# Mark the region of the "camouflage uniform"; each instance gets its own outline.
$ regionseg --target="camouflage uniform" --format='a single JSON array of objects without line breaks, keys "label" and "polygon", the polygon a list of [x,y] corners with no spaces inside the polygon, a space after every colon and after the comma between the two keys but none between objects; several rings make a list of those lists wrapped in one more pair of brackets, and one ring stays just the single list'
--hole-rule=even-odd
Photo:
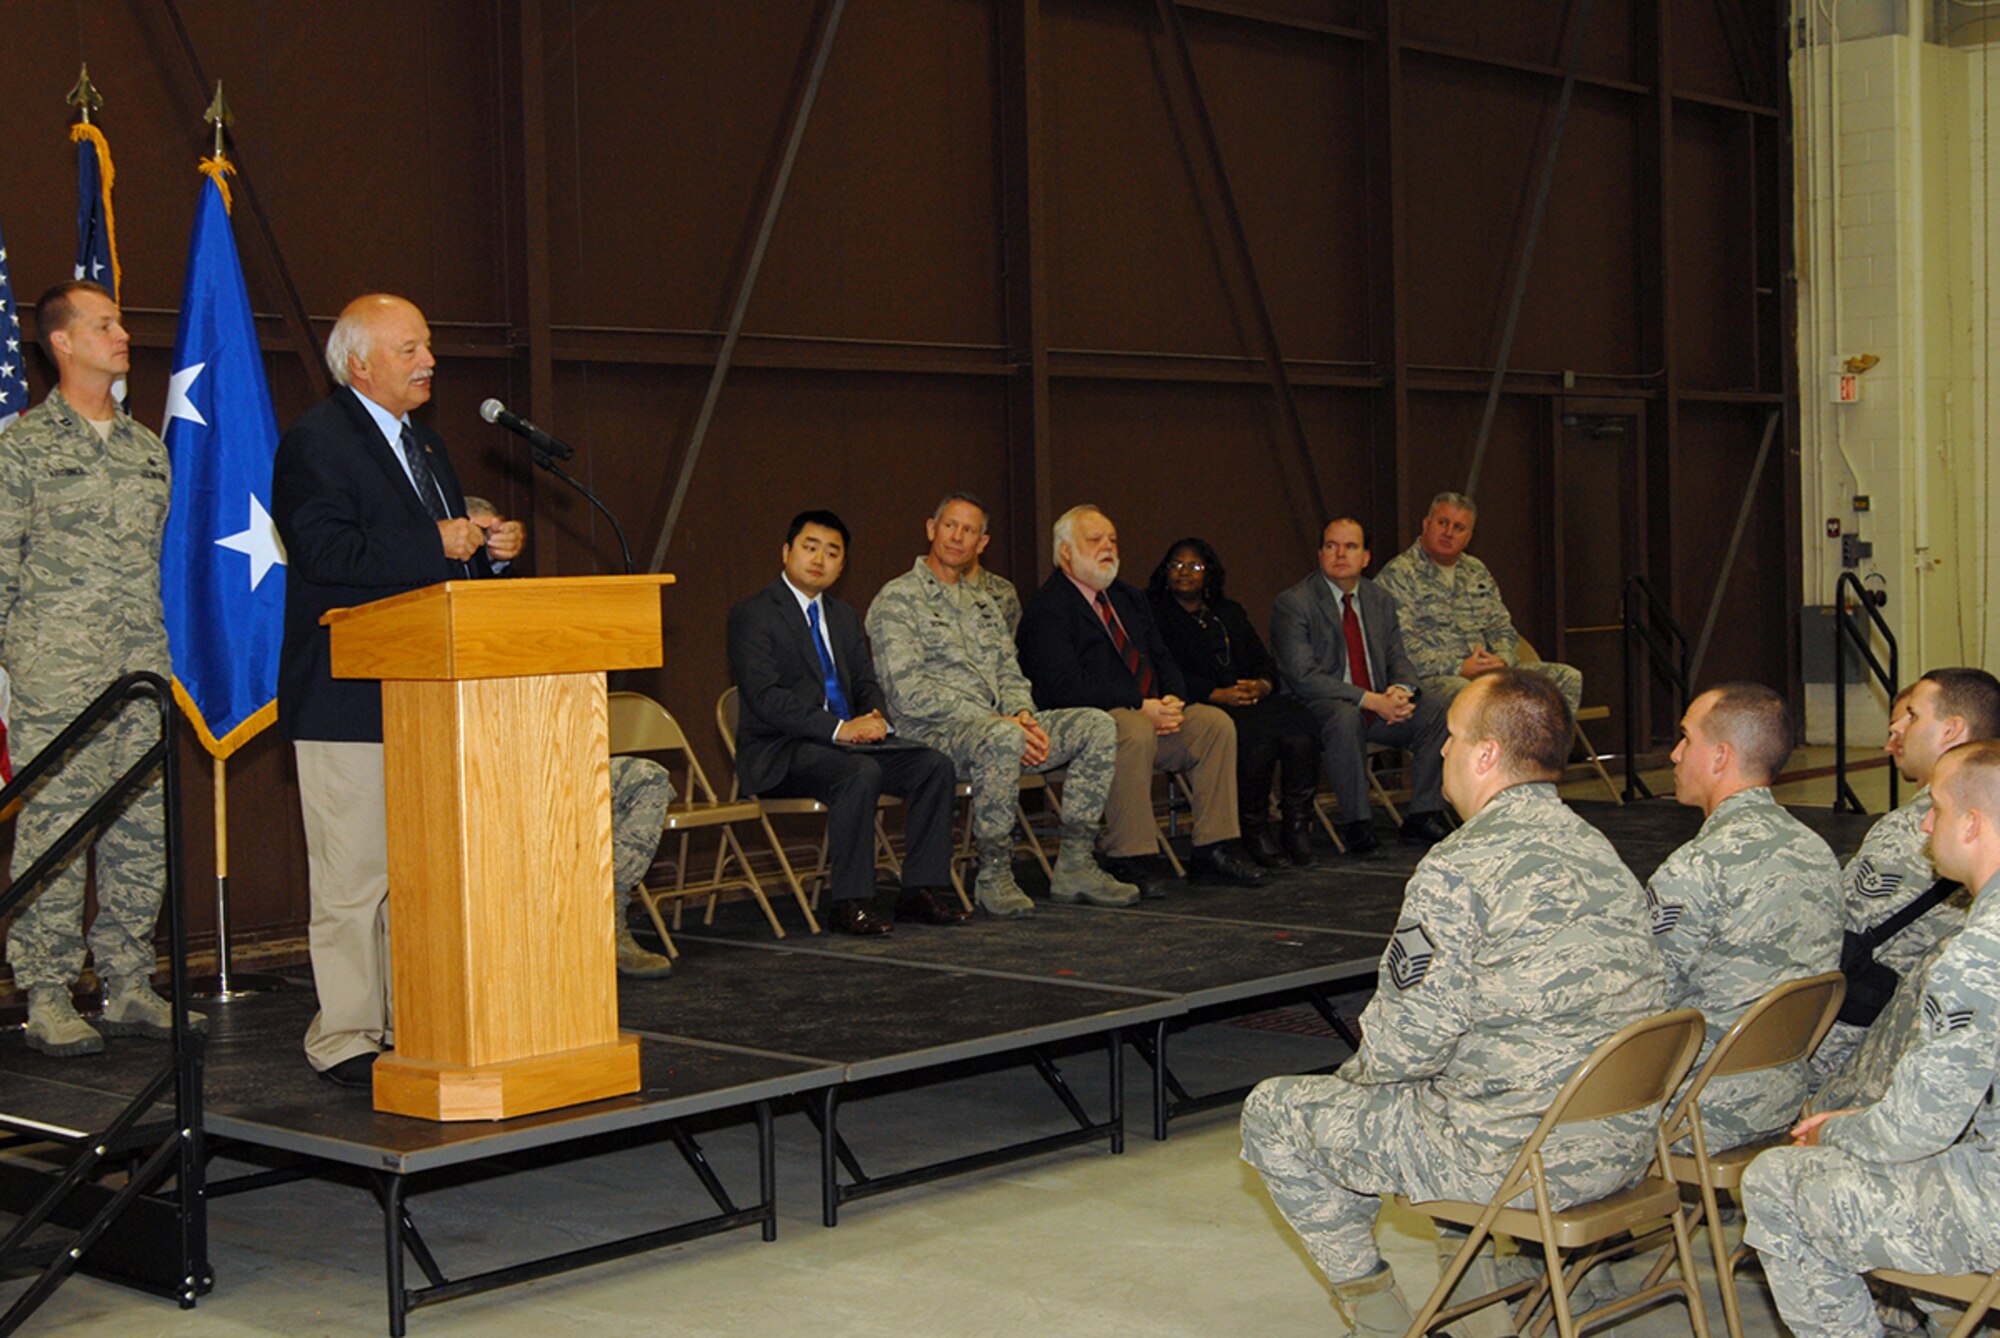
[{"label": "camouflage uniform", "polygon": [[[1868,1028],[1835,1027],[1858,1034],[1860,1040],[1835,1066],[1813,1094],[1814,1109],[1829,1110],[1853,1108],[1877,1103],[1888,1089],[1897,1062],[1917,1041],[1926,1026],[1922,1003],[1930,970],[1954,935],[1948,935],[1927,956],[1903,973],[1892,999]],[[1827,1047],[1824,1042],[1814,1061]]]},{"label": "camouflage uniform", "polygon": [[[1467,684],[1456,669],[1480,645],[1510,665],[1517,664],[1519,636],[1487,566],[1478,558],[1462,553],[1452,571],[1438,567],[1418,542],[1387,562],[1376,577],[1376,583],[1396,598],[1406,650],[1425,676],[1427,689],[1447,698]],[[1574,716],[1581,702],[1581,672],[1566,664],[1542,662],[1529,667],[1555,682]]]},{"label": "camouflage uniform", "polygon": [[[1670,854],[1650,879],[1647,890],[1653,933],[1669,973],[1668,1005],[1699,1009],[1706,1019],[1706,1035],[1694,1069],[1751,1005],[1779,984],[1836,969],[1841,952],[1840,868],[1827,843],[1777,804],[1769,787],[1753,787],[1729,796],[1708,816],[1694,838]],[[1807,1095],[1806,1062],[1781,1070],[1768,1069],[1717,1080],[1702,1097],[1703,1124],[1711,1153],[1725,1150],[1793,1124]]]},{"label": "camouflage uniform", "polygon": [[[1937,878],[1920,825],[1933,802],[1926,786],[1907,803],[1875,822],[1843,874],[1845,930],[1858,933],[1882,923],[1925,892]],[[1905,976],[1933,951],[1938,943],[1963,926],[1969,895],[1962,892],[1930,910],[1879,949],[1874,958]],[[1812,1071],[1816,1088],[1845,1063],[1871,1029],[1837,1022],[1813,1058]]]},{"label": "camouflage uniform", "polygon": [[1915,1044],[1897,1063],[1890,1086],[1878,1103],[1823,1125],[1819,1148],[1776,1148],[1761,1154],[1744,1175],[1745,1242],[1759,1250],[1779,1312],[1796,1335],[1878,1335],[1883,1332],[1862,1273],[1886,1266],[1921,1273],[1987,1272],[2000,1260],[2000,1102],[1995,1101],[1996,1057],[2000,1044],[2000,876],[1982,888],[1964,929],[1948,942],[1929,971],[1920,1006],[1926,1021]]},{"label": "camouflage uniform", "polygon": [[[920,557],[911,571],[886,583],[871,603],[865,619],[877,673],[898,733],[946,753],[971,785],[974,839],[983,842],[1005,841],[1012,833],[1024,741],[1020,727],[1006,716],[1035,709],[1029,683],[1020,670],[1002,606],[987,592],[964,583],[945,584]],[[1049,757],[1032,771],[1069,768],[1061,799],[1065,826],[1093,826],[1099,821],[1112,778],[1117,731],[1109,713],[1076,707],[1034,713],[1050,740]]]},{"label": "camouflage uniform", "polygon": [[665,767],[649,759],[618,754],[611,758],[611,781],[616,925],[624,925],[633,890],[642,883],[655,858],[664,828],[666,811],[676,795]]},{"label": "camouflage uniform", "polygon": [[[158,436],[120,412],[107,442],[56,392],[0,435],[0,654],[14,685],[9,751],[18,766],[34,756],[114,679],[130,671],[170,672],[159,583],[159,560],[170,491],[168,455]],[[164,813],[158,772],[148,787],[97,835],[98,911],[88,938],[99,975],[145,979],[155,968],[151,941],[164,887]],[[33,793],[17,824],[14,869],[23,870],[159,737],[154,714],[129,707],[97,731]],[[68,988],[82,970],[84,869],[79,852],[17,915],[8,937],[7,956],[19,988]]]},{"label": "camouflage uniform", "polygon": [[[1491,1196],[1563,1083],[1594,1047],[1627,1024],[1663,1010],[1666,984],[1639,886],[1605,838],[1562,804],[1552,783],[1512,785],[1425,855],[1408,884],[1398,925],[1381,962],[1377,992],[1362,1016],[1362,1049],[1335,1075],[1273,1078],[1255,1088],[1242,1110],[1244,1154],[1328,1278],[1337,1284],[1369,1275],[1380,1259],[1372,1232],[1382,1193],[1478,1200]],[[1550,1187],[1558,1207],[1586,1201],[1632,1183],[1649,1159],[1655,1111],[1562,1128],[1544,1144]]]},{"label": "camouflage uniform", "polygon": [[961,580],[991,597],[997,604],[1004,624],[1011,639],[1022,618],[1023,607],[1015,586],[1006,578],[982,567]]}]

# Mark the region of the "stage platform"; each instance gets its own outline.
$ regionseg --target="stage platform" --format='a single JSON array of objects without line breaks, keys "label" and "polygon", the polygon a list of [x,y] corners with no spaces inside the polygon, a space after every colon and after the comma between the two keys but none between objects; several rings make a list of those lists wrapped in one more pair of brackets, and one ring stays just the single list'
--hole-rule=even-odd
[{"label": "stage platform", "polygon": [[[938,928],[901,925],[893,935],[865,940],[801,932],[777,941],[751,906],[724,906],[712,927],[692,918],[675,936],[682,955],[669,979],[620,982],[620,1026],[641,1036],[643,1090],[627,1097],[502,1122],[437,1124],[374,1113],[366,1093],[335,1089],[307,1071],[299,1045],[314,1002],[304,986],[211,1009],[202,1122],[212,1150],[260,1159],[270,1171],[210,1185],[211,1196],[273,1186],[331,1166],[359,1171],[383,1206],[390,1332],[401,1334],[408,1309],[749,1224],[776,1235],[771,1130],[774,1103],[800,1103],[822,1132],[822,1219],[831,1227],[843,1202],[1061,1147],[1100,1140],[1115,1154],[1124,1146],[1123,1049],[1129,1043],[1149,1062],[1155,1137],[1165,1137],[1170,1113],[1214,1102],[1179,1091],[1167,1061],[1170,1036],[1187,1026],[1303,998],[1339,1033],[1334,998],[1365,995],[1400,906],[1403,884],[1422,853],[1389,837],[1376,857],[1353,861],[1327,852],[1314,869],[1283,873],[1259,890],[1171,882],[1169,897],[1121,911],[1048,903],[1025,863],[1021,879],[1040,903],[1034,918]],[[654,1138],[675,1148],[715,1203],[714,1215],[467,1277],[448,1278],[415,1228],[405,1196],[427,1176],[455,1168],[520,1166],[608,1137]],[[1074,1129],[979,1149],[940,1163],[869,1176],[837,1127],[840,1102],[886,1086],[936,1081],[970,1065],[1030,1067],[1068,1111]],[[0,1110],[80,1129],[120,1102],[157,1065],[158,1046],[115,1039],[101,1058],[59,1062],[31,1053],[13,1031],[0,1037]],[[1636,805],[1578,804],[1642,877],[1699,826],[1699,814],[1661,800]],[[755,1202],[740,1208],[708,1165],[689,1125],[747,1114],[758,1125],[760,1182]],[[1107,1065],[1106,1110],[1089,1112],[1064,1082],[1061,1067],[1097,1053]],[[1872,819],[1799,810],[1845,859]],[[405,1258],[415,1260],[428,1285],[405,1286]],[[1325,1062],[1338,1063],[1347,1047],[1328,1040]]]}]

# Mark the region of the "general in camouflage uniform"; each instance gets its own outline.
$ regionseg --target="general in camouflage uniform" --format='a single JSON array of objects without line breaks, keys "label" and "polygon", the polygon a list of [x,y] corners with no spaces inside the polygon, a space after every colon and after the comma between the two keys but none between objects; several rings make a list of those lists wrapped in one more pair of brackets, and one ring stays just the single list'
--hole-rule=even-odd
[{"label": "general in camouflage uniform", "polygon": [[[1766,785],[1730,794],[1713,809],[1694,838],[1669,855],[1649,881],[1647,891],[1653,931],[1668,970],[1668,1006],[1698,1008],[1706,1019],[1706,1035],[1692,1072],[1749,1007],[1779,984],[1836,969],[1840,954],[1839,866],[1827,843],[1780,806]],[[1802,1061],[1786,1070],[1767,1070],[1716,1080],[1702,1097],[1703,1124],[1710,1152],[1719,1152],[1791,1125],[1808,1094],[1806,1064]]]},{"label": "general in camouflage uniform", "polygon": [[[1433,501],[1418,540],[1383,566],[1375,582],[1396,598],[1403,639],[1408,653],[1423,674],[1428,690],[1447,696],[1465,686],[1467,661],[1483,654],[1471,667],[1473,673],[1519,662],[1519,636],[1490,571],[1481,560],[1462,551],[1471,538],[1478,510],[1469,498],[1457,493],[1440,493]],[[1567,664],[1540,662],[1525,666],[1555,681],[1573,717],[1581,703],[1581,672]]]},{"label": "general in camouflage uniform", "polygon": [[[129,369],[128,343],[115,302],[95,284],[63,284],[45,294],[39,305],[41,336],[62,375],[57,389],[0,436],[0,658],[12,679],[11,756],[20,764],[35,756],[114,679],[131,671],[171,672],[159,588],[160,552],[170,493],[168,453],[159,438],[115,406],[110,386]],[[163,800],[157,771],[144,791],[97,833],[97,911],[87,941],[107,994],[102,1030],[113,1034],[170,1035],[171,1013],[147,984],[156,962],[151,940],[165,885]],[[16,916],[6,942],[16,984],[29,994],[28,1044],[49,1054],[76,1055],[102,1051],[102,1036],[76,1014],[68,994],[84,963],[84,861],[79,850]],[[130,707],[96,730],[29,798],[17,824],[14,869],[22,872],[159,738],[155,714]]]},{"label": "general in camouflage uniform", "polygon": [[[1377,992],[1361,1017],[1362,1047],[1334,1076],[1280,1077],[1259,1084],[1242,1110],[1243,1158],[1256,1169],[1360,1331],[1400,1333],[1410,1317],[1372,1237],[1381,1194],[1478,1200],[1490,1197],[1564,1082],[1595,1047],[1625,1025],[1663,1010],[1666,980],[1648,928],[1644,892],[1604,836],[1565,807],[1550,780],[1567,747],[1568,720],[1553,686],[1515,669],[1484,677],[1451,705],[1445,789],[1466,822],[1425,855],[1408,884],[1397,927],[1380,963]],[[1649,1159],[1655,1110],[1559,1129],[1544,1145],[1550,1188],[1557,1207],[1588,1201],[1632,1183]],[[1498,687],[1532,702],[1546,736],[1526,758],[1501,745],[1510,772],[1468,781],[1469,756],[1482,741],[1481,701]]]},{"label": "general in camouflage uniform", "polygon": [[653,863],[664,828],[666,812],[676,795],[665,768],[649,759],[617,754],[610,759],[614,869],[615,911],[614,925],[618,973],[631,978],[655,978],[669,974],[671,960],[645,949],[634,939],[627,916],[632,897]]},{"label": "general in camouflage uniform", "polygon": [[2000,1258],[2000,1102],[1995,1102],[2000,1052],[2000,744],[1981,742],[1953,752],[1938,769],[1931,825],[1940,871],[1981,889],[1964,929],[1945,944],[1923,984],[1921,1035],[1899,1062],[1881,1100],[1861,1110],[1813,1117],[1794,1133],[1803,1145],[1766,1151],[1744,1174],[1745,1242],[1759,1250],[1780,1315],[1800,1338],[1883,1334],[1863,1273],[1882,1267],[1941,1274],[1991,1271]]},{"label": "general in camouflage uniform", "polygon": [[[1012,833],[1021,772],[1068,768],[1062,795],[1063,837],[1051,884],[1053,898],[1118,906],[1136,901],[1138,889],[1113,879],[1096,864],[1092,850],[1114,770],[1116,728],[1108,713],[1088,708],[1036,712],[1029,684],[1019,667],[1004,608],[988,591],[959,578],[984,545],[987,512],[978,499],[958,493],[944,500],[927,526],[932,549],[905,574],[889,581],[871,602],[865,621],[877,673],[898,733],[946,753],[972,788],[972,825],[978,856],[976,899],[988,913],[1003,917],[1033,913],[1033,904],[1012,877]],[[1046,737],[1047,755],[1031,764],[1024,759],[1033,739],[1028,723]]]}]

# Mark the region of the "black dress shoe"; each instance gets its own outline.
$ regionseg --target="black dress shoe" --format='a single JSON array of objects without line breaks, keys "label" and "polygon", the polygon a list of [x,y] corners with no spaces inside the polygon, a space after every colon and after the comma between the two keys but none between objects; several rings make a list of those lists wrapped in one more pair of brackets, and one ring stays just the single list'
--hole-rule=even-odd
[{"label": "black dress shoe", "polygon": [[364,1090],[372,1088],[372,1069],[378,1057],[376,1053],[370,1052],[354,1056],[317,1072],[321,1079],[343,1088]]},{"label": "black dress shoe", "polygon": [[827,916],[828,927],[838,933],[860,936],[877,936],[891,933],[894,924],[870,911],[862,900],[857,898],[834,903]]},{"label": "black dress shoe", "polygon": [[1380,844],[1372,819],[1338,824],[1335,830],[1349,857],[1359,857],[1370,855],[1379,848]]},{"label": "black dress shoe", "polygon": [[1237,851],[1231,843],[1224,841],[1196,847],[1192,850],[1188,866],[1190,876],[1246,887],[1262,886],[1267,880],[1265,872]]},{"label": "black dress shoe", "polygon": [[1441,810],[1408,816],[1401,825],[1400,834],[1405,842],[1428,846],[1442,840],[1451,834],[1452,828]]},{"label": "black dress shoe", "polygon": [[904,891],[896,904],[894,917],[897,922],[909,922],[937,926],[957,925],[970,918],[970,913],[952,902],[945,900],[942,892],[935,893],[930,889],[920,887]]},{"label": "black dress shoe", "polygon": [[1267,826],[1247,833],[1243,838],[1244,849],[1257,864],[1266,869],[1276,869],[1284,866],[1287,861],[1285,855]]},{"label": "black dress shoe", "polygon": [[1284,853],[1294,866],[1302,868],[1311,866],[1314,861],[1311,818],[1299,820],[1287,820],[1282,824],[1280,842]]},{"label": "black dress shoe", "polygon": [[1161,876],[1155,869],[1151,860],[1144,857],[1105,857],[1099,861],[1104,870],[1114,879],[1138,888],[1142,899],[1163,899],[1166,895]]}]

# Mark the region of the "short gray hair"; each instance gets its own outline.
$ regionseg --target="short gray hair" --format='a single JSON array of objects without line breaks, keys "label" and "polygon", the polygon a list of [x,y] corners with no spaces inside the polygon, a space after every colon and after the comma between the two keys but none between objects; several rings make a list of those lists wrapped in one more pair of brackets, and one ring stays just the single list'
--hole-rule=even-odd
[{"label": "short gray hair", "polygon": [[982,514],[982,531],[986,528],[990,517],[990,510],[982,499],[973,493],[962,491],[955,491],[948,494],[939,501],[933,513],[932,521],[941,521],[947,508],[954,503],[962,503],[972,506]]},{"label": "short gray hair", "polygon": [[362,312],[351,309],[338,318],[328,337],[325,349],[325,361],[335,382],[342,387],[350,385],[349,359],[357,355],[365,355],[370,349],[370,338],[366,316]]},{"label": "short gray hair", "polygon": [[1073,544],[1075,537],[1075,525],[1082,515],[1092,513],[1105,514],[1100,507],[1093,503],[1084,503],[1071,507],[1055,520],[1052,531],[1052,563],[1058,570],[1062,568],[1061,550],[1064,544]]},{"label": "short gray hair", "polygon": [[1439,506],[1447,506],[1465,511],[1476,523],[1478,512],[1477,504],[1466,494],[1454,491],[1441,491],[1432,498],[1426,513],[1427,518],[1434,513]]}]

